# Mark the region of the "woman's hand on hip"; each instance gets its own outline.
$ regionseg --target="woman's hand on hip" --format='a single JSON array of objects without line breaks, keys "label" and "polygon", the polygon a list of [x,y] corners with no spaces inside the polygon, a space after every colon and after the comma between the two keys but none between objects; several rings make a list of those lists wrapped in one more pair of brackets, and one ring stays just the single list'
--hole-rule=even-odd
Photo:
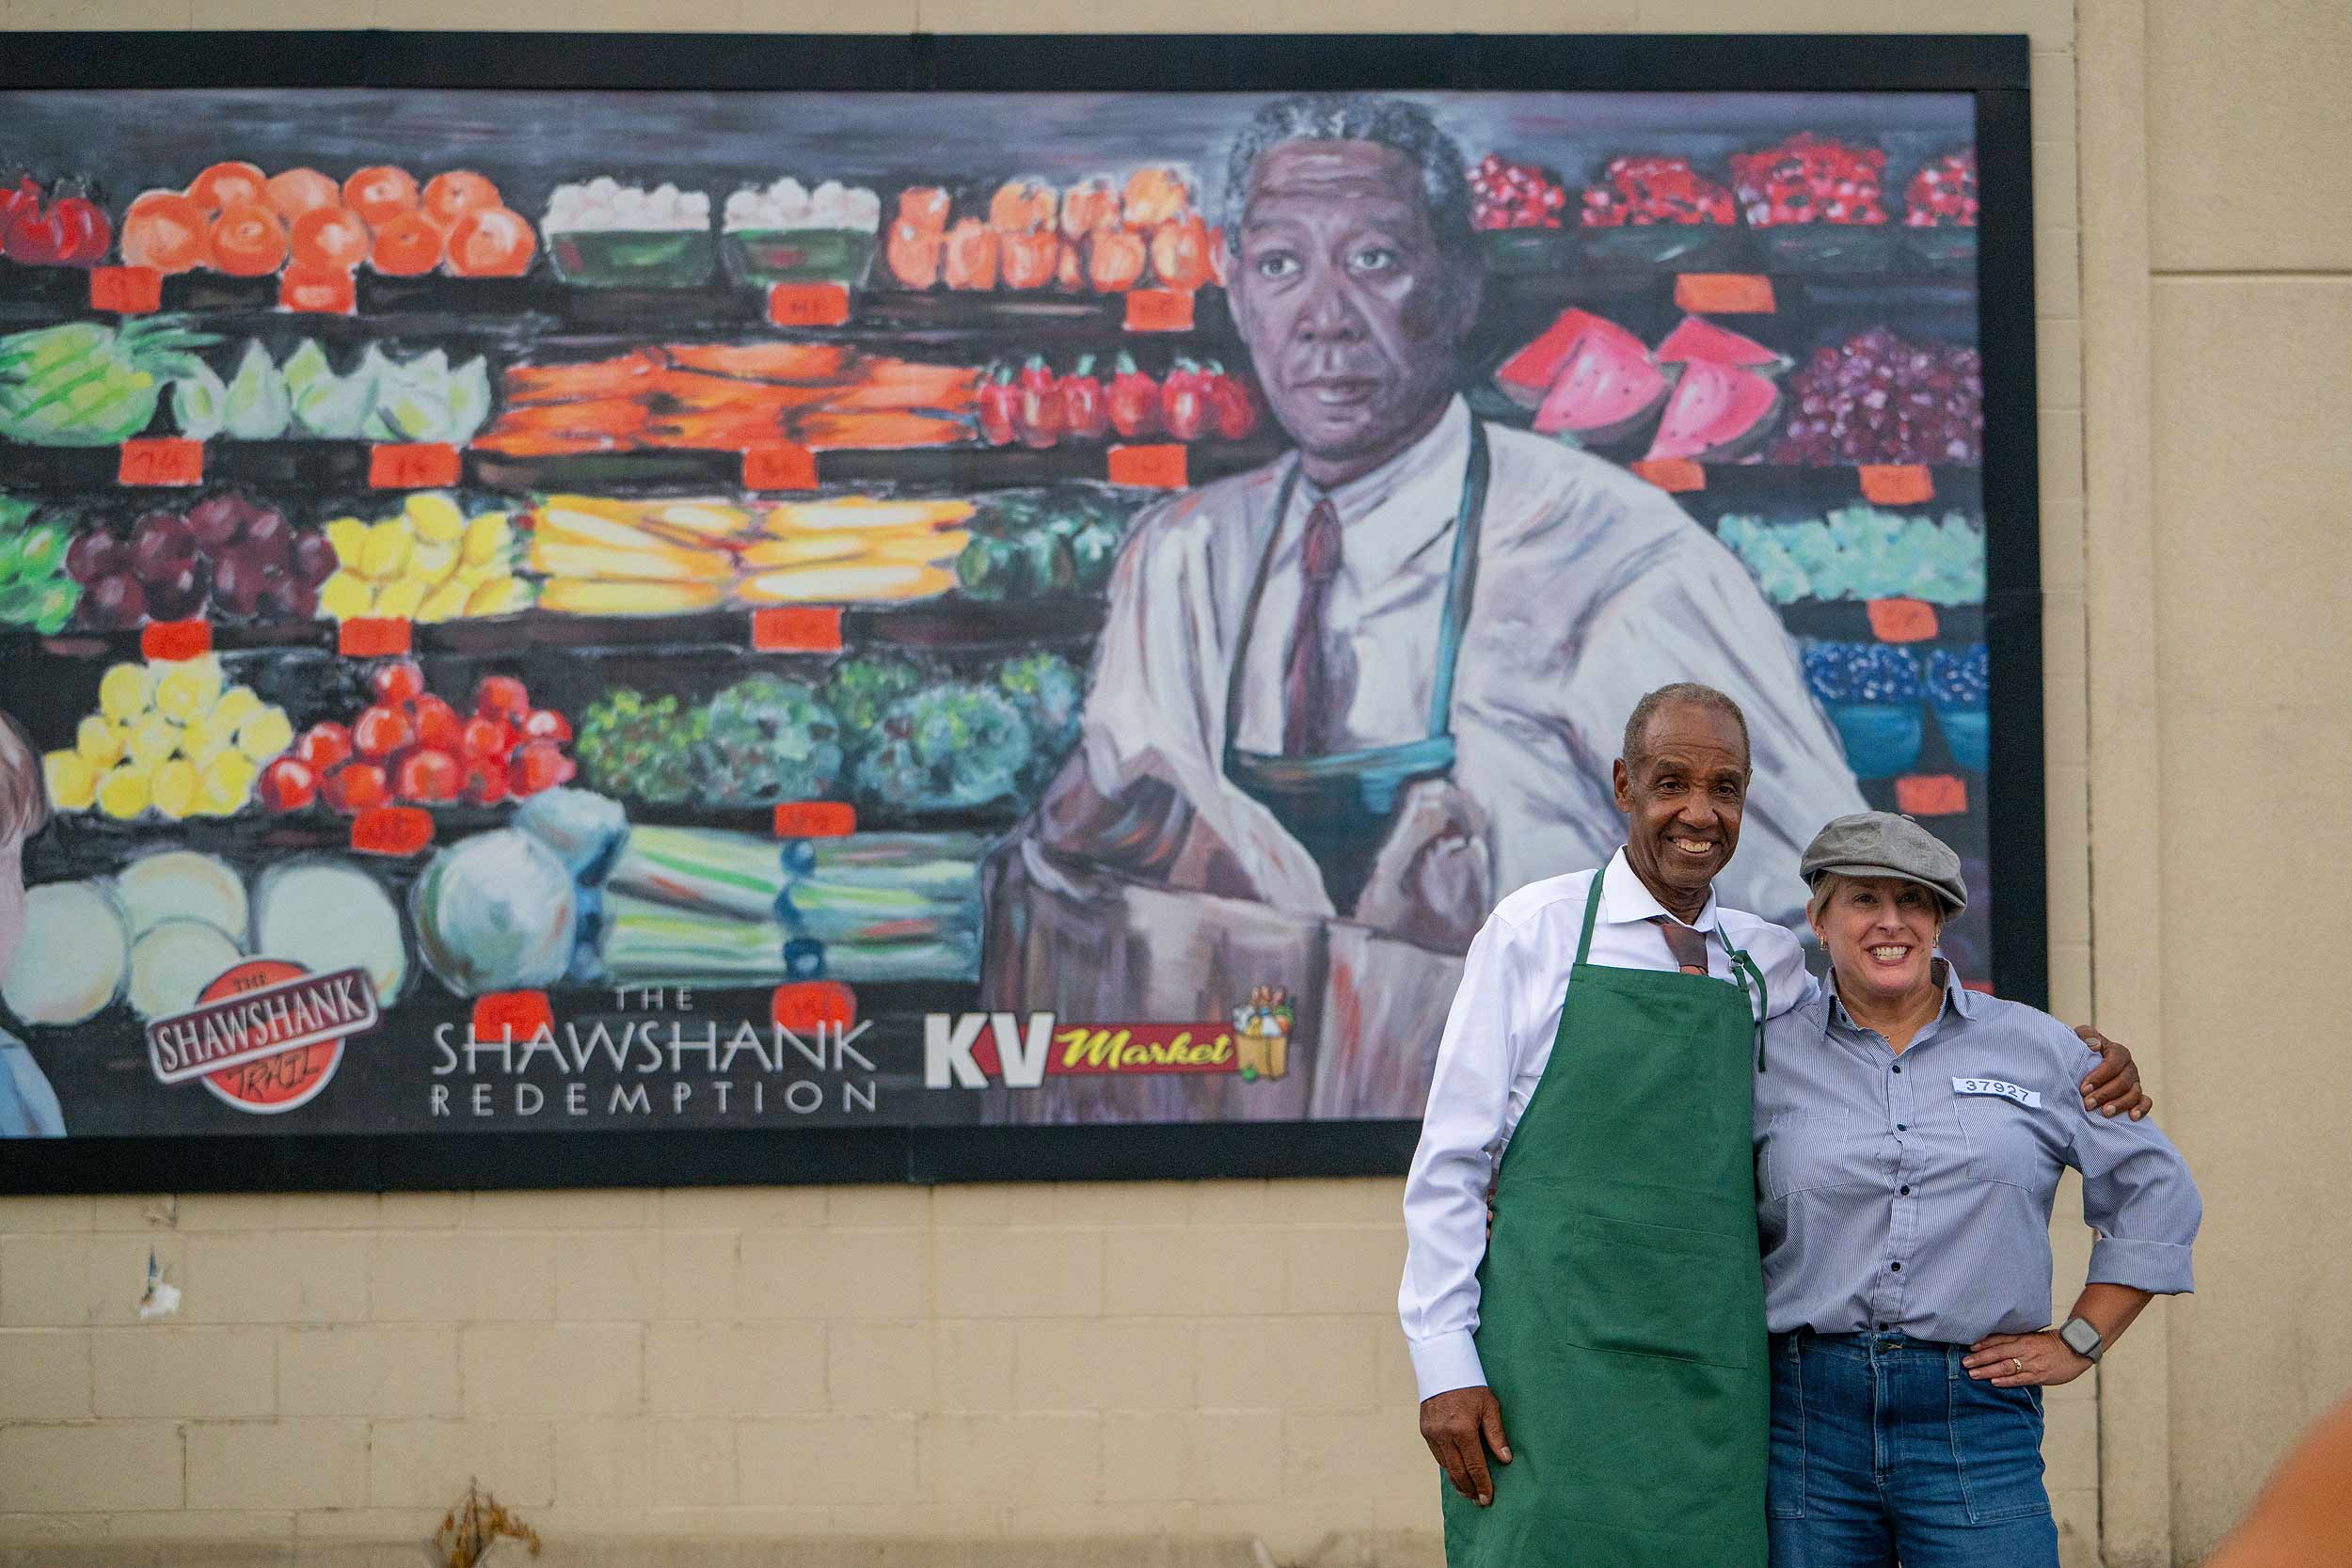
[{"label": "woman's hand on hip", "polygon": [[2066,1346],[2054,1330],[2022,1335],[1992,1335],[1974,1343],[1963,1363],[1974,1380],[1990,1382],[2000,1387],[2037,1386],[2053,1386],[2072,1382],[2093,1364]]}]

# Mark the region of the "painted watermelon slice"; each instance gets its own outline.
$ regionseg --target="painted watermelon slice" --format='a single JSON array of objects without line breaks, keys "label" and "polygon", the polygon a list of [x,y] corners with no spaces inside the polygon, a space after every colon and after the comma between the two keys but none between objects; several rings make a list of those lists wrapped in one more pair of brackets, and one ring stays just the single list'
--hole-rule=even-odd
[{"label": "painted watermelon slice", "polygon": [[1512,401],[1531,409],[1542,405],[1572,356],[1587,339],[1599,338],[1622,356],[1646,358],[1646,348],[1635,335],[1612,322],[1578,308],[1565,310],[1549,328],[1512,356],[1494,372],[1497,385]]},{"label": "painted watermelon slice", "polygon": [[1532,426],[1538,434],[1572,436],[1585,445],[1608,445],[1632,437],[1656,413],[1673,385],[1673,377],[1659,369],[1638,340],[1604,322],[1607,332],[1588,331],[1581,336],[1538,410]]},{"label": "painted watermelon slice", "polygon": [[1788,357],[1748,338],[1694,315],[1689,315],[1659,344],[1654,356],[1660,364],[1704,361],[1751,370],[1766,375],[1776,375],[1793,363]]},{"label": "painted watermelon slice", "polygon": [[1657,435],[1646,455],[1647,459],[1678,458],[1727,462],[1744,453],[1772,429],[1782,395],[1772,382],[1746,370],[1704,359],[1687,361],[1667,404]]}]

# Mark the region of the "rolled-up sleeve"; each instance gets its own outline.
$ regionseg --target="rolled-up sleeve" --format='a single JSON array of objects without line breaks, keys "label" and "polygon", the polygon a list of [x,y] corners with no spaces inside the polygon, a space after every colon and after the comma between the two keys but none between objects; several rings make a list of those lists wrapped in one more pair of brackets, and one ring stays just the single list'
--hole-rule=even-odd
[{"label": "rolled-up sleeve", "polygon": [[[2079,1097],[2070,1095],[2075,1117],[2072,1162],[2081,1173],[2084,1219],[2096,1232],[2086,1282],[2120,1285],[2158,1294],[2188,1293],[2193,1290],[2192,1247],[2202,1218],[2201,1197],[2183,1158],[2153,1122],[2105,1117],[2081,1109]],[[2095,1053],[2082,1052],[2072,1082],[2080,1083],[2099,1063]]]}]

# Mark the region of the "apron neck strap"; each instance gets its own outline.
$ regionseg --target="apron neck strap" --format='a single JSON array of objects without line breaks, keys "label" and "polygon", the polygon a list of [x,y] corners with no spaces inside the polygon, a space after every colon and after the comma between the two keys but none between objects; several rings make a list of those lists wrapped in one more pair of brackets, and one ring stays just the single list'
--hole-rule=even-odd
[{"label": "apron neck strap", "polygon": [[1590,943],[1604,894],[1608,862],[1595,872],[1592,885],[1589,891],[1577,951],[1574,962],[1579,968],[1588,963]]}]

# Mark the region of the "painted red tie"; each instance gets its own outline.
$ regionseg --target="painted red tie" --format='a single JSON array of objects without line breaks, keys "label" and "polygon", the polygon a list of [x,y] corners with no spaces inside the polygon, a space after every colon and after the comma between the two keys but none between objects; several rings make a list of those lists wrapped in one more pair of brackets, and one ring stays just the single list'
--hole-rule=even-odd
[{"label": "painted red tie", "polygon": [[1705,975],[1708,974],[1706,935],[1702,932],[1674,921],[1663,915],[1649,917],[1652,922],[1661,927],[1670,953],[1684,974]]},{"label": "painted red tie", "polygon": [[1326,656],[1326,612],[1331,586],[1342,562],[1342,524],[1328,498],[1316,500],[1308,519],[1302,542],[1302,587],[1299,610],[1286,655],[1283,681],[1283,743],[1286,755],[1320,753],[1328,727],[1331,697]]}]

